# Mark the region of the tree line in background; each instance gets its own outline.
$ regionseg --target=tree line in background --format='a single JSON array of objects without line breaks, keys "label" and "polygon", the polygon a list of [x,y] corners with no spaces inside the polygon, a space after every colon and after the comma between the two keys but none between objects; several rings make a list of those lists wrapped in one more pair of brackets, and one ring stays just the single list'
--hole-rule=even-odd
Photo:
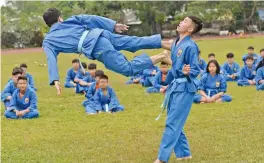
[{"label": "tree line in background", "polygon": [[64,19],[76,14],[90,14],[102,16],[110,18],[122,23],[124,23],[125,17],[124,10],[129,9],[134,10],[136,15],[142,23],[138,26],[137,30],[131,30],[126,34],[140,36],[161,33],[165,25],[167,24],[166,28],[170,28],[173,30],[176,26],[185,16],[190,14],[195,15],[199,15],[203,20],[205,24],[205,27],[211,27],[213,22],[217,21],[221,22],[222,21],[227,22],[225,26],[221,26],[222,30],[235,29],[241,29],[248,31],[248,26],[252,24],[258,24],[260,20],[257,13],[257,8],[264,8],[264,2],[252,1],[237,1],[233,2],[229,1],[196,1],[192,2],[182,1],[168,1],[164,2],[160,1],[139,1],[135,2],[123,1],[97,1],[99,2],[91,1],[6,1],[6,5],[1,7],[1,48],[8,48],[40,47],[45,34],[49,29],[45,24],[42,18],[42,16],[46,9],[52,7],[58,8],[62,13]]}]

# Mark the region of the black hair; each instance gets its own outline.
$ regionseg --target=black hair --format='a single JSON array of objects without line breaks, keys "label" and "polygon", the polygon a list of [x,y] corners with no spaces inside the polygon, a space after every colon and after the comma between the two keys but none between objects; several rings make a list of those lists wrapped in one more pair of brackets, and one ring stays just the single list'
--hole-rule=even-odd
[{"label": "black hair", "polygon": [[216,60],[213,60],[209,61],[206,68],[206,72],[209,73],[210,73],[209,69],[209,65],[212,63],[215,64],[216,68],[216,74],[220,74],[220,68],[219,64]]},{"label": "black hair", "polygon": [[263,50],[264,51],[264,48],[260,50],[260,54]]},{"label": "black hair", "polygon": [[250,46],[246,49],[250,50],[248,49],[254,50],[254,47],[252,46]]},{"label": "black hair", "polygon": [[50,27],[51,27],[51,25],[59,21],[58,20],[58,19],[61,15],[61,13],[58,9],[54,8],[50,8],[46,10],[43,15],[43,18],[46,24]]},{"label": "black hair", "polygon": [[234,58],[234,54],[232,53],[227,53],[226,57],[229,58]]},{"label": "black hair", "polygon": [[202,52],[199,50],[198,53],[199,54]]},{"label": "black hair", "polygon": [[252,56],[248,56],[247,55],[246,60],[250,60],[254,61],[254,58]]},{"label": "black hair", "polygon": [[79,63],[79,60],[78,59],[74,59],[73,58],[72,63]]},{"label": "black hair", "polygon": [[215,54],[213,53],[209,53],[208,56],[208,58],[212,56],[216,57],[215,56]]},{"label": "black hair", "polygon": [[23,62],[20,66],[20,68],[27,68],[27,65],[24,63]]},{"label": "black hair", "polygon": [[203,23],[201,19],[196,16],[190,15],[186,17],[190,18],[194,23],[195,25],[195,27],[193,31],[192,34],[198,33],[203,27]]},{"label": "black hair", "polygon": [[27,77],[25,76],[20,76],[19,78],[18,76],[17,82],[20,80],[28,81]]},{"label": "black hair", "polygon": [[98,68],[96,67],[98,66],[94,63],[90,63],[88,66],[88,69],[91,70]]},{"label": "black hair", "polygon": [[168,66],[169,65],[165,62],[161,62],[160,64],[161,66],[164,65]]},{"label": "black hair", "polygon": [[15,67],[12,72],[12,75],[16,75],[21,74],[22,75],[23,74],[23,70],[19,67]]},{"label": "black hair", "polygon": [[107,75],[103,75],[100,77],[100,81],[102,79],[106,79],[108,82],[108,76]]},{"label": "black hair", "polygon": [[261,59],[263,60],[259,62],[256,68],[256,71],[260,68],[264,66],[264,59]]},{"label": "black hair", "polygon": [[104,75],[104,71],[100,70],[96,70],[95,75],[95,77],[100,77]]},{"label": "black hair", "polygon": [[84,69],[87,69],[87,64],[84,62],[81,63],[81,64]]}]

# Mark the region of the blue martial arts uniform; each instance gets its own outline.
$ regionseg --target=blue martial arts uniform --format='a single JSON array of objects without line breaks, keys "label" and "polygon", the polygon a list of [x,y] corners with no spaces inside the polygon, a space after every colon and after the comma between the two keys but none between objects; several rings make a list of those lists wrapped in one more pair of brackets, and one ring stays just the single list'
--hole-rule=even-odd
[{"label": "blue martial arts uniform", "polygon": [[9,109],[6,110],[4,114],[5,114],[6,118],[17,119],[20,117],[17,117],[15,112],[13,111],[16,110],[21,111],[29,108],[30,110],[31,111],[27,113],[21,118],[35,118],[39,116],[39,113],[37,109],[37,97],[34,90],[28,87],[26,90],[25,94],[21,99],[19,93],[19,89],[17,89],[13,92],[11,101]]},{"label": "blue martial arts uniform", "polygon": [[37,87],[36,89],[35,86],[33,78],[31,74],[27,73],[25,74],[27,75],[25,75],[28,80],[28,86],[29,84],[31,88],[35,91],[37,91]]},{"label": "blue martial arts uniform", "polygon": [[[106,68],[126,76],[132,76],[153,65],[151,59],[145,54],[139,55],[129,62],[126,58],[119,50],[124,50],[134,52],[143,49],[150,49],[161,48],[161,35],[156,35],[145,37],[128,36],[116,34],[113,34],[116,22],[110,19],[98,16],[90,15],[75,15],[62,22],[58,22],[52,25],[43,42],[43,47],[47,57],[49,73],[49,83],[54,86],[54,81],[59,80],[57,61],[57,57],[60,52],[67,53],[78,53],[82,52],[87,58],[94,60],[96,59],[104,64]],[[80,39],[89,29],[89,32],[82,42]],[[82,45],[79,50],[78,44]]]},{"label": "blue martial arts uniform", "polygon": [[259,68],[258,69],[255,77],[256,85],[257,90],[264,90],[264,83],[260,84],[259,82],[260,80],[264,80],[264,66]]},{"label": "blue martial arts uniform", "polygon": [[[78,71],[75,77],[75,79],[83,80],[86,79],[90,79],[91,77],[89,73],[90,72],[85,72],[84,74],[81,70],[79,71]],[[76,85],[76,93],[83,93],[84,90],[82,86],[78,83]]]},{"label": "blue martial arts uniform", "polygon": [[7,84],[4,88],[3,92],[1,94],[1,100],[4,104],[6,109],[7,108],[8,108],[10,104],[10,100],[5,99],[9,96],[12,96],[13,93],[17,88],[15,84],[12,79],[10,80],[9,80]]},{"label": "blue martial arts uniform", "polygon": [[[79,90],[77,91],[79,92],[76,91],[77,94],[78,93],[82,92],[84,92],[82,91],[87,92],[89,88],[89,86],[83,86],[78,83],[76,87],[76,90]],[[87,83],[94,83],[95,81],[95,80],[90,74],[86,76],[82,79],[81,80]]]},{"label": "blue martial arts uniform", "polygon": [[253,65],[250,69],[246,64],[241,70],[240,74],[240,78],[239,79],[237,82],[238,86],[247,86],[251,84],[247,81],[249,80],[254,80],[254,79],[256,75],[256,67]]},{"label": "blue martial arts uniform", "polygon": [[67,88],[75,88],[75,87],[71,82],[75,83],[74,80],[77,74],[80,70],[78,68],[78,70],[76,73],[73,68],[72,68],[68,70],[66,77],[64,86]]},{"label": "blue martial arts uniform", "polygon": [[143,71],[140,72],[134,76],[133,76],[125,83],[128,84],[135,84],[134,81],[135,79],[139,79],[139,82],[136,84],[142,84],[144,80],[143,79]]},{"label": "blue martial arts uniform", "polygon": [[115,93],[113,89],[109,87],[107,87],[107,92],[108,90],[106,97],[103,93],[102,89],[100,88],[97,90],[94,96],[94,107],[90,107],[90,105],[87,105],[86,108],[85,107],[87,113],[97,113],[97,111],[107,112],[107,105],[109,110],[109,112],[116,112],[123,111],[124,109],[124,107],[120,105],[119,100],[117,98]]},{"label": "blue martial arts uniform", "polygon": [[[240,68],[239,64],[238,64],[235,62],[230,66],[227,61],[222,67],[222,70],[226,81],[237,81],[239,78],[240,72]],[[234,79],[231,78],[226,75],[231,75],[234,74],[236,75],[236,78]]]},{"label": "blue martial arts uniform", "polygon": [[156,76],[151,73],[155,70],[158,74],[159,70],[158,67],[153,65],[154,66],[152,66],[149,68],[144,70],[143,73],[143,81],[141,82],[142,84],[142,86],[146,87],[150,87],[154,85],[155,77]]},{"label": "blue martial arts uniform", "polygon": [[[257,64],[260,59],[258,59],[262,57],[261,56],[257,54],[254,54],[250,55],[251,56],[252,56],[254,60],[253,65],[257,66]],[[244,63],[245,66],[246,64],[246,60],[247,56],[250,56],[248,55],[250,54],[245,54],[244,56],[243,54],[242,60]]]},{"label": "blue martial arts uniform", "polygon": [[82,105],[85,107],[88,105],[90,105],[90,107],[94,106],[94,95],[97,90],[96,87],[96,82],[92,83],[88,89],[88,90],[85,95],[85,96],[87,99],[83,101]]},{"label": "blue martial arts uniform", "polygon": [[166,76],[164,82],[162,79],[162,75],[163,75],[161,71],[159,71],[155,76],[154,84],[153,87],[148,87],[146,91],[148,93],[159,93],[162,86],[168,86],[166,85],[170,84],[171,79],[167,78],[170,77],[172,76],[168,74],[172,73],[170,72],[172,71],[168,71],[166,75],[165,73]]},{"label": "blue martial arts uniform", "polygon": [[[209,98],[221,92],[226,92],[227,85],[225,80],[223,76],[220,74],[216,74],[215,76],[211,76],[211,74],[209,73],[207,73],[203,75],[200,81],[200,84],[198,88],[199,90],[203,90]],[[223,102],[230,102],[232,99],[232,97],[226,94],[224,94],[221,98]],[[194,99],[194,103],[200,103],[202,96],[199,94],[195,94]]]},{"label": "blue martial arts uniform", "polygon": [[200,57],[199,63],[200,73],[201,77],[206,71],[207,64],[205,60],[201,58]]},{"label": "blue martial arts uniform", "polygon": [[[163,136],[159,150],[158,159],[162,161],[168,162],[170,156],[173,150],[178,158],[186,157],[191,155],[187,139],[183,131],[183,128],[191,108],[194,95],[197,90],[194,81],[199,74],[200,70],[198,63],[198,54],[199,50],[196,44],[191,38],[190,36],[187,36],[177,45],[179,38],[174,43],[172,47],[171,58],[173,63],[172,66],[172,72],[174,79],[169,86],[166,92],[164,104],[167,109],[167,117],[165,130]],[[184,64],[190,64],[191,70],[188,75],[184,75],[182,71]]]}]

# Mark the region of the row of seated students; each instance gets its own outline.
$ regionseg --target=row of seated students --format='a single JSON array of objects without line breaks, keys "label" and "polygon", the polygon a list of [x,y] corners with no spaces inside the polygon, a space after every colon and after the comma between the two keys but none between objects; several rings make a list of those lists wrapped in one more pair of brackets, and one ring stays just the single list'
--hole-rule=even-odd
[{"label": "row of seated students", "polygon": [[[236,82],[240,86],[245,86],[256,85],[256,90],[264,90],[263,69],[264,49],[260,49],[260,55],[254,54],[254,49],[251,45],[248,49],[248,54],[245,54],[242,58],[244,65],[241,70],[239,64],[235,62],[233,53],[229,53],[226,55],[227,61],[221,67],[216,60],[215,54],[211,52],[208,56],[208,64],[199,55],[200,79],[196,81],[199,92],[195,97],[194,103],[206,103],[203,97],[206,95],[213,98],[207,102],[215,101],[216,102],[230,102],[233,98],[225,93],[227,86],[226,82]],[[143,71],[139,74],[130,78],[125,84],[142,84],[142,86],[147,87],[146,92],[149,93],[164,93],[170,83],[173,79],[172,74],[169,67],[166,63],[161,63],[159,68],[155,66],[149,68]],[[210,71],[210,66],[216,68],[215,72]]]},{"label": "row of seated students", "polygon": [[90,63],[87,67],[87,64],[83,62],[80,64],[78,59],[74,59],[72,62],[72,68],[68,70],[64,86],[67,88],[75,88],[75,92],[79,94],[83,94],[86,98],[82,104],[85,109],[85,112],[90,115],[100,114],[101,112],[114,113],[125,110],[124,108],[119,102],[114,90],[110,86],[108,80],[108,76],[104,74],[103,70],[97,70],[97,65],[94,63]]}]

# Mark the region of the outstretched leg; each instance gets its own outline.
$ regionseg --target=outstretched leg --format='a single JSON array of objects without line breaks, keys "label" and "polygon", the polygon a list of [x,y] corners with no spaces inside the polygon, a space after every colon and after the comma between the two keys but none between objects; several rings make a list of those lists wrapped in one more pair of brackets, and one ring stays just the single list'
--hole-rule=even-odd
[{"label": "outstretched leg", "polygon": [[157,55],[153,56],[150,57],[145,54],[140,55],[134,58],[133,60],[129,61],[127,59],[121,52],[115,49],[109,40],[103,37],[100,37],[97,42],[95,46],[92,54],[96,59],[104,64],[106,68],[123,75],[126,76],[133,76],[137,74],[141,71],[148,68],[157,63],[163,61],[167,61],[165,60],[169,58],[169,53],[167,52],[163,52]]},{"label": "outstretched leg", "polygon": [[119,51],[122,50],[130,51],[131,52],[135,52],[142,49],[154,49],[163,48],[167,50],[170,50],[173,40],[162,41],[161,39],[161,35],[160,34],[149,36],[140,37],[134,36],[130,36],[124,35],[114,34],[108,31],[104,31],[102,34],[102,37],[104,37],[108,39],[112,44],[115,49]]}]

